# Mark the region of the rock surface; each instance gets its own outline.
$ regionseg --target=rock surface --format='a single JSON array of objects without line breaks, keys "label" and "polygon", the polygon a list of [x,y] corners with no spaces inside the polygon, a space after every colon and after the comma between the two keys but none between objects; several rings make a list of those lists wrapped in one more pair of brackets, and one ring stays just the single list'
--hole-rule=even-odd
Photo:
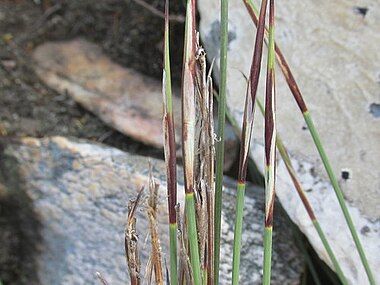
[{"label": "rock surface", "polygon": [[[115,63],[103,53],[100,47],[83,39],[75,39],[70,41],[46,43],[36,48],[33,54],[33,58],[36,63],[34,69],[43,82],[60,93],[67,93],[78,103],[99,117],[106,123],[120,132],[146,144],[161,148],[163,147],[162,116],[162,92],[161,81],[150,78],[131,69],[123,67]],[[226,133],[226,149],[225,170],[229,169],[237,158],[239,142],[231,125],[227,124]],[[181,103],[179,97],[173,95],[173,105],[175,118],[177,141],[180,141],[181,131],[180,125],[181,119]],[[180,91],[175,89],[176,93]]]},{"label": "rock surface", "polygon": [[[340,183],[350,207],[355,222],[366,250],[370,263],[379,283],[380,276],[375,269],[380,267],[380,225],[379,221],[380,215],[380,150],[379,146],[380,134],[378,110],[379,106],[379,68],[380,56],[378,51],[380,16],[380,9],[376,0],[362,1],[359,8],[354,1],[336,2],[332,1],[290,0],[276,7],[276,39],[291,67],[304,95],[331,160],[334,171],[340,177]],[[282,75],[277,75],[277,93],[278,129],[296,164],[296,169],[312,201],[318,216],[352,284],[367,284],[366,276],[349,234],[324,170],[301,115],[294,101]],[[255,29],[241,0],[231,0],[229,6],[228,96],[227,103],[235,119],[241,124],[246,83],[242,73],[248,76],[253,50]],[[307,236],[322,258],[326,260],[326,254],[293,188],[291,181],[281,163],[278,172],[278,197],[284,208]],[[198,5],[200,16],[200,33],[210,58],[216,57],[215,63],[219,63],[219,14],[208,11],[219,11],[219,1],[199,0]],[[258,165],[262,166],[263,156],[263,118],[257,110],[252,155]],[[264,55],[261,81],[258,92],[259,97],[263,98],[266,55]],[[218,65],[214,74],[218,76]]]},{"label": "rock surface", "polygon": [[[47,43],[40,46],[34,51],[33,57],[36,62],[35,70],[41,79],[49,86],[61,93],[68,92],[78,103],[98,116],[104,121],[119,131],[147,144],[162,148],[162,103],[161,82],[145,76],[131,69],[121,67],[104,55],[98,46],[87,41],[80,39],[66,42]],[[180,103],[178,98],[174,97],[174,113],[178,116],[174,119],[179,123],[180,117]]]},{"label": "rock surface", "polygon": [[[125,263],[123,237],[127,201],[135,196],[139,187],[147,183],[148,175],[148,158],[131,155],[112,148],[83,141],[74,141],[61,137],[42,139],[26,138],[19,141],[1,141],[0,168],[1,201],[11,196],[23,197],[31,211],[24,219],[33,219],[38,226],[24,229],[26,231],[39,231],[33,235],[40,237],[38,241],[24,240],[28,245],[37,247],[32,255],[22,257],[24,262],[33,263],[33,271],[23,272],[27,281],[16,284],[96,284],[94,272],[100,271],[112,285],[124,284],[128,278]],[[242,284],[261,284],[262,243],[263,203],[263,190],[250,186],[246,203],[246,216],[244,228],[242,258]],[[291,230],[283,212],[277,207],[277,219],[274,240],[273,284],[297,284],[299,279],[302,259],[291,238]],[[225,193],[223,209],[222,268],[222,284],[230,284],[230,278],[232,258],[233,218],[235,198],[229,187]],[[165,204],[165,169],[163,161],[151,160],[155,177],[162,186],[160,192],[160,217],[163,251],[167,253],[167,242]],[[148,242],[144,247],[146,234],[147,220],[144,212],[138,211],[138,229],[142,248],[141,253],[145,264],[149,249]],[[180,200],[183,200],[183,190],[180,182]],[[231,187],[235,186],[234,182],[229,181]]]}]

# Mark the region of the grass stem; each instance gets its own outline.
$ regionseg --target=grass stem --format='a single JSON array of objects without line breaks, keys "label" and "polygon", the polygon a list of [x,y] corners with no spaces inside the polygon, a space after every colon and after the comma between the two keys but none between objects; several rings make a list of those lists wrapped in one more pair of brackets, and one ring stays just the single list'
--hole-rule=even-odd
[{"label": "grass stem", "polygon": [[218,107],[218,125],[217,136],[218,140],[216,144],[216,157],[215,192],[214,221],[214,277],[215,284],[219,284],[220,247],[221,229],[221,217],[223,178],[224,156],[224,136],[225,122],[227,82],[227,56],[228,34],[228,0],[221,0],[221,13],[220,36],[221,41],[220,44],[220,85]]},{"label": "grass stem", "polygon": [[232,284],[235,285],[239,284],[239,274],[241,249],[242,229],[243,222],[244,202],[245,190],[246,184],[243,182],[238,182],[237,189],[236,212],[236,216],[234,233],[233,256],[233,261],[232,280]]},{"label": "grass stem", "polygon": [[266,85],[265,108],[265,128],[264,132],[265,152],[265,201],[265,219],[264,242],[264,253],[263,276],[263,285],[270,285],[271,275],[272,243],[273,213],[275,193],[276,161],[276,112],[275,95],[276,97],[275,84],[275,67],[274,63],[275,59],[274,38],[274,0],[269,0],[269,36],[268,53],[267,72]]},{"label": "grass stem", "polygon": [[309,111],[305,111],[303,114],[306,123],[310,132],[323,163],[332,185],[339,203],[347,224],[351,233],[353,239],[359,254],[362,263],[365,269],[370,285],[375,285],[376,284],[362,245],[353,222],[350,214],[344,199],[343,193],[339,185],[323,146],[318,133],[315,127]]},{"label": "grass stem", "polygon": [[[307,125],[323,163],[331,183],[350,231],[360,257],[362,263],[364,267],[370,284],[375,285],[376,284],[362,245],[345,202],[343,194],[331,166],[320,139],[312,119],[302,95],[288,64],[279,47],[275,45],[277,61],[284,75],[288,85],[303,115],[305,121]],[[258,11],[252,0],[243,0],[252,20],[257,27],[258,24]]]},{"label": "grass stem", "polygon": [[267,7],[267,0],[263,0],[261,3],[259,22],[256,34],[254,50],[247,89],[244,112],[241,136],[241,141],[239,167],[236,207],[236,213],[234,235],[233,258],[232,283],[234,285],[239,284],[240,253],[241,249],[242,228],[244,207],[244,199],[249,150],[250,146],[251,138],[253,127],[254,111],[256,94],[260,75],[265,24],[265,20]]},{"label": "grass stem", "polygon": [[[276,145],[279,152],[283,160],[297,192],[311,220],[327,252],[332,263],[343,285],[347,285],[348,283],[339,264],[333,251],[315,215],[314,211],[298,178],[295,170],[292,163],[285,146],[282,141],[282,140],[278,134],[276,140]],[[261,103],[259,99],[257,99],[257,103],[262,114],[264,115],[264,108]]]},{"label": "grass stem", "polygon": [[164,137],[164,148],[167,177],[167,191],[169,216],[170,262],[170,284],[177,285],[178,281],[177,256],[177,227],[176,212],[175,208],[177,203],[177,190],[176,167],[176,152],[175,135],[174,120],[172,102],[172,92],[171,79],[170,58],[169,35],[169,0],[166,0],[165,5],[165,20],[164,43],[164,58],[163,81],[163,101],[164,109],[163,119]]}]

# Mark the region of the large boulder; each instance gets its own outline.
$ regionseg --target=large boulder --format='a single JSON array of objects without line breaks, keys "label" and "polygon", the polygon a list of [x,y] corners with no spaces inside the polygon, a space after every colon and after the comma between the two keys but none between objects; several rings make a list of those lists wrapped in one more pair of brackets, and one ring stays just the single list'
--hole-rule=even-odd
[{"label": "large boulder", "polygon": [[[379,190],[380,184],[379,71],[380,56],[378,50],[380,18],[380,9],[376,0],[366,0],[358,8],[353,1],[334,1],[292,0],[276,5],[276,28],[275,37],[290,65],[312,114],[345,196],[377,281],[380,282],[380,275],[376,270],[380,265],[380,221],[380,199]],[[336,199],[306,126],[283,77],[277,67],[277,113],[278,131],[289,150],[299,176],[305,188],[331,244],[351,284],[367,284],[366,275],[340,210]],[[246,82],[243,74],[248,75],[252,57],[256,30],[245,8],[243,1],[231,0],[229,4],[228,85],[227,106],[236,120],[241,127]],[[322,258],[331,265],[326,253],[295,191],[282,162],[278,166],[277,194],[281,203],[294,222],[296,222]],[[200,34],[210,58],[216,57],[215,76],[219,75],[219,13],[209,13],[219,10],[219,1],[199,0],[198,5],[200,16]],[[263,162],[263,118],[258,110],[255,115],[255,122],[251,155],[261,168]],[[266,58],[266,53],[263,57],[261,82],[258,91],[259,98],[263,99]]]},{"label": "large boulder", "polygon": [[[126,220],[127,202],[136,196],[138,189],[148,181],[148,164],[149,158],[132,155],[106,146],[83,141],[71,140],[61,137],[40,139],[27,138],[16,141],[2,140],[0,158],[0,204],[3,208],[11,198],[18,201],[19,207],[12,208],[12,218],[24,213],[18,220],[16,227],[23,225],[10,240],[0,241],[1,245],[9,243],[20,235],[24,237],[19,244],[30,248],[24,256],[15,256],[21,260],[20,264],[30,264],[18,277],[16,284],[96,284],[95,272],[99,271],[113,285],[126,284],[128,277],[124,252],[124,227]],[[246,215],[244,225],[241,278],[243,284],[261,284],[263,247],[262,235],[264,214],[263,210],[264,200],[263,190],[249,185],[245,209]],[[277,206],[274,239],[273,268],[273,284],[297,284],[302,266],[302,257],[292,241],[292,230],[283,211]],[[222,284],[230,284],[231,276],[233,228],[235,200],[234,189],[236,182],[226,179],[228,186],[225,191],[223,207],[223,221],[221,277]],[[163,252],[167,253],[168,240],[165,189],[165,167],[163,161],[150,159],[153,167],[153,173],[160,185],[159,227]],[[147,234],[147,219],[145,211],[138,211],[137,215],[143,268],[146,263],[149,252],[149,244],[144,241]],[[179,200],[183,201],[183,183],[179,180]],[[16,255],[20,253],[15,242],[11,254]],[[2,277],[7,275],[3,272]]]}]

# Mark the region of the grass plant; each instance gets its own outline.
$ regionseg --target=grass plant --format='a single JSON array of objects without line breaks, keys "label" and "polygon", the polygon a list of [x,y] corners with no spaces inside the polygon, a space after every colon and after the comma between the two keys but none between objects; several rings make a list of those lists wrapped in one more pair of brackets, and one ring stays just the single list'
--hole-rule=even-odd
[{"label": "grass plant", "polygon": [[[361,242],[345,201],[344,196],[332,168],[322,143],[318,132],[315,126],[309,110],[305,102],[301,92],[286,60],[279,47],[275,43],[275,49],[277,61],[280,67],[289,87],[307,125],[316,147],[332,185],[340,206],[358,252],[362,263],[365,269],[370,284],[374,285],[375,281],[367,259]],[[257,27],[258,24],[258,11],[252,0],[243,0],[252,20]]]},{"label": "grass plant", "polygon": [[[196,0],[187,0],[186,5],[185,31],[181,94],[182,102],[182,152],[184,175],[185,203],[183,216],[177,203],[176,149],[170,65],[169,26],[169,0],[165,1],[164,55],[163,66],[163,113],[164,147],[167,177],[167,204],[169,215],[170,268],[164,268],[157,225],[158,187],[151,174],[149,181],[149,196],[146,203],[151,241],[151,254],[146,269],[145,279],[149,283],[164,284],[166,271],[166,284],[214,285],[219,283],[222,198],[223,190],[224,140],[225,118],[229,116],[226,106],[227,80],[228,8],[228,0],[221,0],[220,49],[220,86],[218,99],[218,131],[214,137],[213,104],[213,89],[211,76],[212,64],[207,72],[206,52],[199,43],[199,36],[196,29]],[[262,0],[259,12],[250,0],[242,0],[257,28],[251,67],[247,87],[242,127],[237,190],[233,253],[232,285],[239,284],[240,257],[242,244],[244,201],[250,144],[253,129],[255,104],[257,102],[264,116],[264,138],[265,158],[264,162],[265,200],[263,284],[269,285],[271,281],[273,215],[276,173],[276,146],[282,157],[293,183],[343,285],[347,285],[347,281],[297,176],[284,144],[276,132],[276,108],[275,63],[276,58],[308,126],[334,188],[366,270],[371,284],[374,284],[360,242],[352,229],[353,225],[342,195],[303,98],[288,65],[274,40],[275,0]],[[139,192],[136,200],[130,202],[125,236],[125,247],[128,267],[132,285],[141,284],[139,252],[136,229],[136,208],[143,203],[142,188]],[[259,83],[264,41],[268,47],[265,99],[265,109],[256,97]],[[310,257],[307,262],[314,279],[318,280],[317,271],[313,268]],[[264,26],[269,1],[269,27]],[[98,275],[101,284],[107,284],[102,276]]]},{"label": "grass plant", "polygon": [[[276,145],[281,157],[285,164],[287,170],[290,176],[294,186],[300,198],[305,209],[315,228],[332,263],[343,285],[347,285],[348,284],[343,272],[327,239],[319,223],[315,214],[312,206],[298,178],[295,170],[292,163],[287,150],[280,136],[277,133],[276,141]],[[259,107],[262,114],[264,115],[264,108],[262,104],[258,98],[257,103]]]}]

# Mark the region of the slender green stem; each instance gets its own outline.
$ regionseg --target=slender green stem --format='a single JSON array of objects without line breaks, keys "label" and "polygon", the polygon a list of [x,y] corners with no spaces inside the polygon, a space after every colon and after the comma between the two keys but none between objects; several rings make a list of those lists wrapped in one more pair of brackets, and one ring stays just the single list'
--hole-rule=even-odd
[{"label": "slender green stem", "polygon": [[343,194],[331,166],[328,158],[326,154],[318,133],[315,127],[312,119],[308,110],[303,115],[306,123],[314,141],[316,147],[318,151],[330,180],[345,218],[350,231],[362,262],[367,274],[369,281],[371,285],[375,285],[376,284],[371,270],[363,248],[358,235],[350,214],[345,202]]},{"label": "slender green stem", "polygon": [[185,197],[186,207],[187,227],[190,251],[190,258],[192,266],[194,283],[196,285],[200,285],[202,280],[201,275],[200,264],[198,244],[198,240],[196,227],[196,223],[195,202],[194,193],[186,193],[186,199]]},{"label": "slender green stem", "polygon": [[176,151],[175,136],[174,121],[172,103],[172,94],[171,77],[170,58],[169,35],[169,0],[166,0],[165,5],[165,20],[164,43],[164,59],[163,82],[163,98],[164,104],[163,125],[165,134],[164,141],[164,147],[166,167],[167,177],[167,191],[168,201],[169,223],[170,253],[170,283],[173,285],[177,285],[178,281],[177,264],[177,234],[176,236],[177,229],[176,212],[175,208],[177,203],[177,190],[176,167]]},{"label": "slender green stem", "polygon": [[313,224],[330,258],[331,262],[332,262],[337,274],[339,277],[342,283],[342,284],[347,285],[348,283],[337,260],[323,231],[320,226],[319,222],[315,219],[313,222]]},{"label": "slender green stem", "polygon": [[227,71],[227,55],[228,33],[228,0],[221,0],[221,21],[220,36],[221,40],[220,45],[220,87],[218,105],[218,129],[217,133],[218,141],[216,145],[216,162],[215,205],[214,213],[215,217],[214,230],[214,235],[215,239],[214,246],[214,264],[215,284],[219,284],[219,274],[220,252],[221,219],[222,196],[223,180],[224,152],[224,135],[225,123],[226,101]]},{"label": "slender green stem", "polygon": [[[296,190],[299,195],[304,206],[318,234],[321,240],[340,279],[343,285],[347,285],[348,283],[338,262],[335,256],[330,245],[327,240],[325,235],[316,217],[313,209],[302,187],[300,182],[297,177],[291,161],[286,149],[279,135],[277,135],[276,141],[276,145],[279,152],[285,164]],[[257,103],[262,114],[264,114],[264,108],[261,102],[258,98]]]},{"label": "slender green stem", "polygon": [[[334,190],[352,236],[355,244],[371,285],[376,284],[363,248],[344,200],[342,192],[333,172],[318,135],[305,102],[286,60],[276,44],[276,50],[277,60],[285,77],[289,87],[301,111],[308,126],[321,158]],[[258,22],[257,17],[258,14],[257,9],[251,0],[243,0],[254,23],[257,25]]]},{"label": "slender green stem", "polygon": [[264,236],[264,264],[263,281],[263,285],[270,285],[271,275],[271,268],[272,248],[272,227],[265,227]]},{"label": "slender green stem", "polygon": [[233,256],[233,260],[232,283],[234,285],[239,285],[239,277],[240,259],[241,247],[242,231],[244,204],[245,188],[246,184],[244,183],[238,182],[237,189],[236,213],[235,228],[234,233]]},{"label": "slender green stem", "polygon": [[[276,45],[275,49],[276,49],[277,60],[285,77],[289,87],[301,111],[308,126],[319,153],[329,177],[339,202],[341,209],[343,213],[357,249],[363,265],[366,271],[369,281],[371,285],[375,284],[375,281],[359,238],[344,200],[342,192],[334,174],[324,150],[318,134],[314,125],[307,107],[300,90],[286,60],[278,46]],[[254,23],[257,25],[258,21],[257,16],[258,14],[257,9],[251,0],[243,0]]]},{"label": "slender green stem", "polygon": [[169,230],[170,238],[170,284],[174,285],[178,284],[177,260],[177,223],[172,223],[174,224],[170,224],[170,232]]},{"label": "slender green stem", "polygon": [[262,53],[265,25],[265,21],[267,6],[267,0],[261,1],[260,18],[255,39],[254,51],[251,66],[249,79],[247,87],[241,137],[240,155],[239,162],[239,167],[236,208],[236,217],[234,235],[233,267],[232,274],[233,280],[233,284],[239,284],[239,273],[240,257],[241,243],[242,227],[244,203],[245,184],[248,164],[248,157],[253,127],[255,101],[261,68]]},{"label": "slender green stem", "polygon": [[267,72],[266,85],[265,108],[265,129],[264,133],[265,147],[265,217],[264,244],[264,253],[263,276],[263,285],[270,285],[271,275],[272,240],[273,217],[274,199],[275,195],[276,161],[276,116],[275,69],[274,62],[275,58],[274,39],[274,0],[269,0],[269,40],[268,49]]}]

